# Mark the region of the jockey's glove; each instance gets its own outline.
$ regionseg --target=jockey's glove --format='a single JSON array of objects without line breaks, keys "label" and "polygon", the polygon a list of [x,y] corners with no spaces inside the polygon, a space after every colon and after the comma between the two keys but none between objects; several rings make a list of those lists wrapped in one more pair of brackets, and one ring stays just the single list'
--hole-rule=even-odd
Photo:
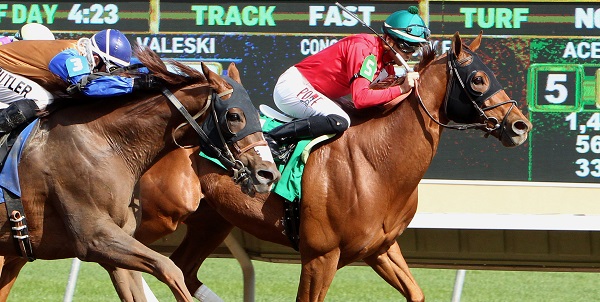
[{"label": "jockey's glove", "polygon": [[418,81],[419,77],[419,76],[418,72],[408,72],[404,78],[404,81],[400,84],[400,88],[402,92],[402,94],[404,94],[412,90],[412,89],[415,85],[415,81]]},{"label": "jockey's glove", "polygon": [[142,74],[133,79],[133,89],[134,91],[141,90],[159,90],[162,88],[162,84],[159,78],[149,74]]}]

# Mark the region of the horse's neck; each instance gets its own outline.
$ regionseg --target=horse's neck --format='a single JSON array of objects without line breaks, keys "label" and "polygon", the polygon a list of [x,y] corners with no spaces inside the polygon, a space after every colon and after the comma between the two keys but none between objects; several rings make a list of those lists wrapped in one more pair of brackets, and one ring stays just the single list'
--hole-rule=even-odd
[{"label": "horse's neck", "polygon": [[[377,173],[381,179],[396,180],[408,186],[416,185],[426,172],[437,150],[441,136],[442,128],[431,119],[420,105],[418,99],[414,95],[406,99],[387,115],[369,119],[350,128],[344,136],[342,142],[351,154],[350,158],[353,162],[348,164],[355,166],[356,170],[372,169],[372,173]],[[440,111],[445,93],[438,89],[429,89],[424,87],[420,89],[422,99],[429,112],[438,120],[441,115]]]}]

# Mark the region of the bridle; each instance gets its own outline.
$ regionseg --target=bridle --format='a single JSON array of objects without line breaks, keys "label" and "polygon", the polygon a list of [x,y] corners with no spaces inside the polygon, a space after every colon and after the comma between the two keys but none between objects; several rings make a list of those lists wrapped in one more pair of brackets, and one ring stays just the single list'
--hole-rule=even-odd
[{"label": "bridle", "polygon": [[[421,106],[429,117],[437,124],[445,128],[458,130],[477,129],[485,130],[487,137],[492,132],[499,129],[499,137],[506,127],[506,118],[511,112],[516,105],[516,100],[511,100],[485,107],[481,107],[486,100],[502,89],[502,87],[490,69],[471,51],[467,47],[463,47],[463,51],[467,51],[471,56],[466,59],[473,61],[468,64],[464,64],[465,60],[459,61],[451,48],[447,54],[449,79],[443,105],[444,109],[444,114],[451,120],[458,123],[452,125],[442,123],[435,118],[426,107],[421,98],[416,85],[414,90]],[[488,90],[482,93],[473,90],[464,85],[479,71],[485,72],[490,81],[490,86]],[[506,104],[512,104],[500,124],[496,118],[487,116],[485,112]],[[462,121],[468,118],[472,118],[473,111],[485,121],[482,123],[466,123]],[[465,110],[469,111],[467,116],[460,116]],[[465,104],[465,95],[469,102]]]},{"label": "bridle", "polygon": [[[235,148],[238,154],[242,154],[255,147],[261,145],[267,145],[266,141],[262,140],[240,149],[237,143],[240,139],[256,131],[253,127],[248,127],[248,125],[259,125],[258,131],[261,131],[257,114],[256,121],[252,121],[253,114],[246,114],[247,124],[245,128],[234,134],[229,131],[225,135],[220,123],[229,109],[228,107],[218,106],[222,104],[229,104],[232,102],[225,102],[221,98],[232,93],[232,98],[242,98],[247,97],[247,93],[238,94],[237,92],[244,89],[235,89],[237,85],[232,84],[235,81],[225,78],[234,88],[218,93],[212,88],[207,100],[207,105],[196,115],[192,116],[170,90],[165,87],[161,89],[162,94],[174,105],[200,137],[203,151],[215,158],[233,174],[232,178],[236,184],[241,183],[245,186],[251,186],[250,175],[250,170],[239,160],[235,159],[228,145],[230,141]],[[196,119],[207,111],[209,105],[211,108],[211,116],[207,119],[212,119],[215,126],[209,131],[203,126],[209,124],[206,120],[202,127],[197,123]],[[237,104],[249,104],[249,97],[245,100],[238,100]],[[217,136],[219,142],[221,142],[221,147],[216,146],[213,142]],[[223,114],[222,118],[219,118],[219,113]]]}]

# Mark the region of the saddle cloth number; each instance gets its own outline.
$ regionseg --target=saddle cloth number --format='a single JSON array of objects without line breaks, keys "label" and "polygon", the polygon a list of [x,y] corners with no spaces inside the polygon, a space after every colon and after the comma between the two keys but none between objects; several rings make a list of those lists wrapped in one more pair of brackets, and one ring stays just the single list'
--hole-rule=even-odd
[{"label": "saddle cloth number", "polygon": [[375,74],[377,70],[377,66],[376,57],[372,54],[368,56],[367,56],[363,62],[360,70],[359,75],[365,78],[371,82],[373,81]]},{"label": "saddle cloth number", "polygon": [[66,65],[69,76],[70,77],[74,77],[79,75],[88,74],[90,73],[89,65],[87,64],[87,60],[85,57],[81,56],[74,56],[66,61]]}]

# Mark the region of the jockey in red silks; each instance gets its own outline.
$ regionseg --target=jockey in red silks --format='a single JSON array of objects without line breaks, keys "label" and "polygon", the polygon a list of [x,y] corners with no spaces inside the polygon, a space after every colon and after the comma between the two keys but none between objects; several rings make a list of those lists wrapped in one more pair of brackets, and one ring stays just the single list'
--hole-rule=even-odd
[{"label": "jockey in red silks", "polygon": [[43,110],[52,102],[55,96],[65,96],[65,92],[78,93],[91,97],[107,97],[127,94],[138,89],[150,89],[158,87],[158,81],[149,75],[134,78],[112,75],[111,72],[130,65],[132,50],[128,40],[119,30],[107,29],[94,34],[91,38],[82,38],[78,40],[26,40],[24,30],[14,36],[23,36],[23,40],[0,46],[0,110],[0,133],[9,132],[21,124],[35,117],[37,110]]},{"label": "jockey in red silks", "polygon": [[368,34],[359,34],[346,37],[315,54],[306,58],[283,73],[279,78],[273,94],[275,104],[280,110],[297,119],[273,129],[265,135],[275,157],[283,158],[290,150],[283,145],[294,143],[301,139],[313,138],[327,134],[340,134],[350,126],[350,118],[346,112],[337,105],[334,101],[350,94],[355,107],[360,109],[384,104],[400,96],[407,97],[410,93],[418,76],[417,72],[409,72],[403,84],[383,89],[372,89],[370,85],[395,74],[394,64],[401,65],[401,62],[389,47],[393,47],[406,61],[428,41],[430,33],[423,20],[418,14],[418,8],[413,6],[406,10],[401,10],[389,15],[382,28],[383,34],[382,38]]}]

